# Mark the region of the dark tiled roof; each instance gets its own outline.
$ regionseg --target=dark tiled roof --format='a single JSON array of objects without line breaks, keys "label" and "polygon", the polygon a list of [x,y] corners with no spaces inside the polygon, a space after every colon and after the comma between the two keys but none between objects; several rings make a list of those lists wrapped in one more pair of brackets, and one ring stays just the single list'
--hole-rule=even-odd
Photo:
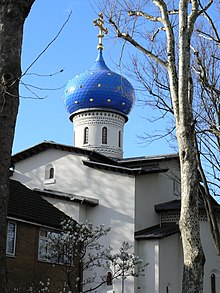
[{"label": "dark tiled roof", "polygon": [[[174,200],[172,201],[171,201],[155,205],[155,211],[158,212],[178,211],[180,211],[181,205],[181,200]],[[220,211],[220,205],[216,202],[214,198],[210,197],[211,203],[215,211]],[[205,208],[203,203],[201,199],[199,201],[199,208],[200,210],[204,210]]]},{"label": "dark tiled roof", "polygon": [[[150,162],[159,159],[157,158],[164,159],[164,156],[160,157],[161,156],[150,157],[149,160],[144,156],[144,161],[138,157],[135,161],[135,158],[131,159],[129,162],[122,160],[120,162],[115,159],[112,159],[96,152],[76,147],[59,144],[51,141],[45,141],[25,150],[18,153],[12,156],[11,164],[12,166],[18,162],[25,159],[49,149],[55,149],[72,153],[86,155],[91,161],[84,161],[84,164],[90,167],[98,169],[103,169],[119,173],[122,173],[136,175],[148,174],[157,173],[167,172],[168,169],[161,169],[157,162]],[[173,155],[167,156],[167,158],[172,157],[170,158],[176,157]]]},{"label": "dark tiled roof", "polygon": [[46,189],[41,190],[39,189],[33,189],[36,190],[41,196],[49,198],[47,197],[55,198],[63,200],[68,201],[79,203],[82,205],[84,205],[94,207],[98,205],[99,205],[99,200],[94,198],[82,196],[70,193],[63,192],[54,190]]},{"label": "dark tiled roof", "polygon": [[30,222],[37,224],[48,226],[55,228],[60,228],[60,223],[66,216],[65,214],[56,208],[51,204],[41,197],[37,191],[30,190],[19,182],[14,180],[10,180],[10,190],[8,210],[8,217],[12,217],[18,219]]},{"label": "dark tiled roof", "polygon": [[180,210],[181,205],[181,201],[179,200],[175,200],[167,202],[166,202],[159,204],[155,205],[155,210],[156,212],[171,211],[175,211]]},{"label": "dark tiled roof", "polygon": [[174,223],[163,223],[165,224],[153,226],[139,231],[135,232],[135,238],[136,240],[145,239],[162,239],[169,236],[179,232],[179,228],[178,224]]},{"label": "dark tiled roof", "polygon": [[144,168],[140,167],[134,168],[130,168],[114,164],[107,164],[98,162],[90,161],[83,161],[83,164],[89,167],[97,169],[101,169],[110,171],[123,174],[136,175],[150,174],[157,173],[161,173],[166,172],[168,171],[167,167],[166,169],[159,168],[158,166],[155,168]]},{"label": "dark tiled roof", "polygon": [[72,153],[75,153],[82,154],[86,155],[95,161],[108,163],[111,164],[117,164],[117,162],[116,161],[96,152],[76,147],[60,144],[50,141],[45,141],[43,142],[38,144],[25,150],[18,153],[12,156],[11,164],[12,166],[16,163],[27,158],[46,150],[51,149],[55,149],[65,151]]},{"label": "dark tiled roof", "polygon": [[175,160],[179,160],[179,158],[178,154],[167,154],[163,155],[147,156],[140,157],[128,158],[123,159],[118,161],[119,164],[128,167],[138,167],[147,166],[152,168],[156,168],[158,165],[160,161]]}]

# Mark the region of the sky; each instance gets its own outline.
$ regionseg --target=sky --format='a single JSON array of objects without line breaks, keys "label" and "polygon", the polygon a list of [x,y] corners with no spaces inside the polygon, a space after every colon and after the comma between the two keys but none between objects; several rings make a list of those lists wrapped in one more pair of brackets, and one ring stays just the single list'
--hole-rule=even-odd
[{"label": "sky", "polygon": [[[63,101],[64,88],[69,79],[91,68],[98,54],[97,49],[97,29],[93,24],[93,20],[97,18],[97,13],[99,13],[92,0],[36,0],[28,17],[25,23],[24,32],[22,54],[22,72],[26,72],[27,67],[29,69],[22,79],[20,87],[20,104],[15,134],[13,150],[13,154],[17,153],[41,142],[45,140],[68,145],[73,145],[73,126],[68,117]],[[153,114],[151,109],[144,107],[138,101],[140,98],[140,93],[136,92],[136,102],[132,111],[129,116],[129,121],[125,124],[124,137],[124,157],[134,157],[172,153],[177,151],[170,147],[165,140],[154,142],[148,146],[142,138],[145,133],[164,127],[164,120],[153,124],[145,119]],[[106,64],[111,70],[123,75],[129,79],[125,74],[119,70],[117,64],[120,57],[121,48],[121,44],[114,35],[110,34],[104,38],[103,43],[105,48],[103,53]],[[62,31],[56,39],[51,45],[49,45],[61,28],[71,12],[71,15],[69,20]],[[44,52],[36,62],[30,67],[33,62],[43,52]],[[129,58],[123,61],[129,64]],[[129,81],[134,85],[132,80]]]}]

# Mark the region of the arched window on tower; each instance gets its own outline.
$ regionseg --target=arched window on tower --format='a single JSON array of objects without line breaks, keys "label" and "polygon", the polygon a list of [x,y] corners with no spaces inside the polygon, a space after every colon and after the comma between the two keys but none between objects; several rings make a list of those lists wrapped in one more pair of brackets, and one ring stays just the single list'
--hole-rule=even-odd
[{"label": "arched window on tower", "polygon": [[55,183],[55,170],[53,165],[51,164],[47,164],[45,168],[45,182],[46,184]]},{"label": "arched window on tower", "polygon": [[121,134],[121,130],[119,130],[118,135],[118,147],[121,148],[122,147]]},{"label": "arched window on tower", "polygon": [[103,127],[102,130],[102,144],[107,144],[107,127]]},{"label": "arched window on tower", "polygon": [[89,134],[89,129],[90,128],[86,127],[84,129],[84,144],[88,144]]},{"label": "arched window on tower", "polygon": [[216,293],[216,276],[213,272],[211,275],[211,293]]}]

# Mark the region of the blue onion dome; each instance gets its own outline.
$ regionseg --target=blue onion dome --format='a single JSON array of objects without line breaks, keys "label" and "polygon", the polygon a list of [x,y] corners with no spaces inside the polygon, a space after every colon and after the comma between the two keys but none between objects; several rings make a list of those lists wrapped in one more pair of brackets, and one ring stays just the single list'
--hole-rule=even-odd
[{"label": "blue onion dome", "polygon": [[101,109],[112,110],[120,113],[127,116],[131,110],[135,100],[135,95],[134,90],[131,84],[127,79],[120,75],[110,70],[106,65],[102,55],[102,50],[99,50],[98,56],[94,64],[91,69],[85,72],[78,75],[69,81],[65,89],[64,101],[66,108],[70,115],[70,119],[74,114],[74,113],[84,109]]}]

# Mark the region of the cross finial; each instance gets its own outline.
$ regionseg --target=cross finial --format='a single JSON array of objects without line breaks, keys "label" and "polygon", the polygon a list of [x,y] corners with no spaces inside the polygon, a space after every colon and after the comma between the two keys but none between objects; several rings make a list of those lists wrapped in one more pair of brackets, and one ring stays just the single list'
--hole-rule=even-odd
[{"label": "cross finial", "polygon": [[102,43],[102,40],[104,36],[104,34],[107,34],[108,32],[107,28],[104,28],[103,25],[104,25],[103,14],[101,13],[99,13],[99,18],[94,20],[93,22],[95,26],[99,27],[99,34],[97,36],[99,39],[99,43],[97,47],[98,50],[100,50],[104,49],[104,47]]}]

